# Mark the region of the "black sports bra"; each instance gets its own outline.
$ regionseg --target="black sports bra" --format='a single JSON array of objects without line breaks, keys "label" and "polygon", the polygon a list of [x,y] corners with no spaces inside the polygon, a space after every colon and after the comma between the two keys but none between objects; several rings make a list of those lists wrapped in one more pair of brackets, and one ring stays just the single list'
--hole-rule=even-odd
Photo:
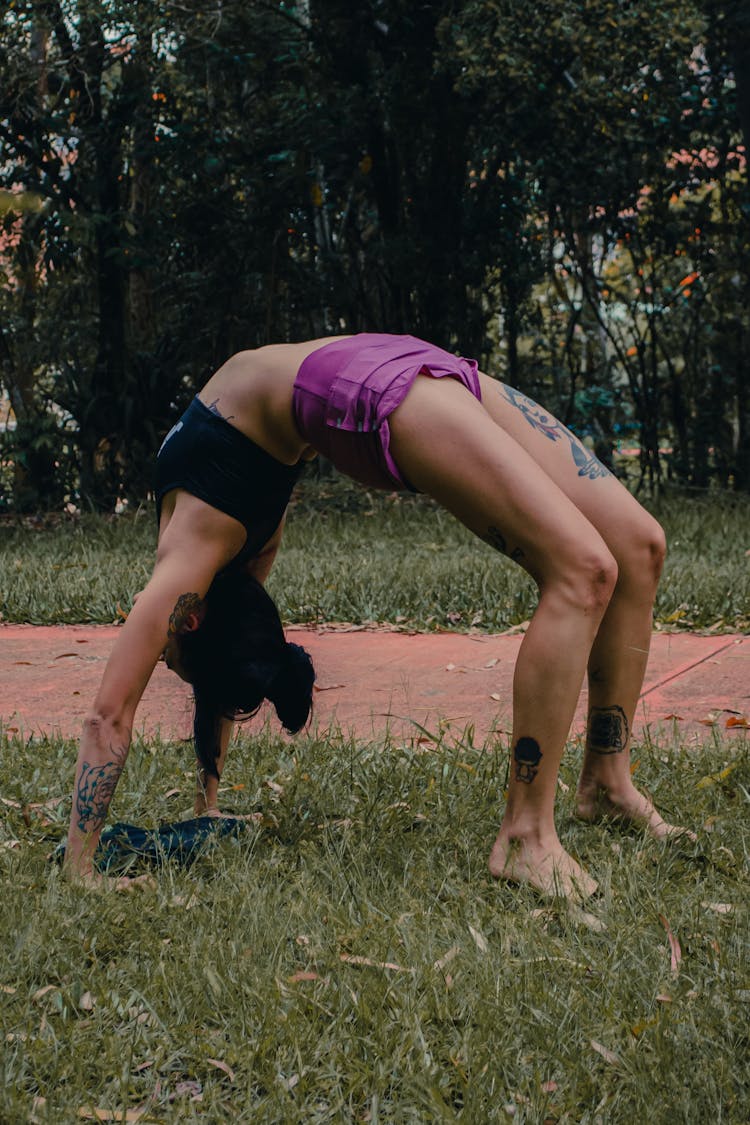
[{"label": "black sports bra", "polygon": [[158,521],[164,494],[175,488],[181,488],[242,523],[247,533],[246,544],[229,565],[233,567],[243,564],[259,553],[279,526],[304,464],[287,465],[277,460],[223,418],[213,412],[196,397],[166,436],[157,456],[155,489]]}]

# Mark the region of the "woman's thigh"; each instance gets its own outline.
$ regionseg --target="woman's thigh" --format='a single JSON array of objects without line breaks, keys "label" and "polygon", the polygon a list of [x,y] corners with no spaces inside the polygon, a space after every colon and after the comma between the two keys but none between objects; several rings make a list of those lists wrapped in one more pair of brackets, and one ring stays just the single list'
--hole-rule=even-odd
[{"label": "woman's thigh", "polygon": [[[398,468],[415,487],[435,498],[482,538],[520,563],[541,583],[610,561],[610,554],[592,522],[564,487],[564,451],[557,447],[553,460],[542,463],[514,432],[456,381],[419,376],[405,399],[390,417],[391,451]],[[605,480],[588,482],[610,487]]]},{"label": "woman's thigh", "polygon": [[656,522],[617,479],[572,432],[541,406],[515,389],[482,374],[480,380],[483,407],[498,426],[518,443],[549,476],[553,478],[561,490],[598,530],[622,567],[636,548],[653,543],[657,548],[662,535]]}]

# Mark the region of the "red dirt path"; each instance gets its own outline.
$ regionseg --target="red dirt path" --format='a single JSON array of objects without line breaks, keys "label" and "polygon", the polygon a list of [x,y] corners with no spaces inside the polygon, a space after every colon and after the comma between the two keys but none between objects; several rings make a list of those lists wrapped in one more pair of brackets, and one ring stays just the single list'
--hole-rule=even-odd
[{"label": "red dirt path", "polygon": [[[458,732],[473,723],[477,742],[492,731],[506,731],[510,726],[512,671],[521,639],[520,635],[408,634],[395,632],[292,627],[288,634],[311,651],[318,675],[313,724],[321,729],[341,727],[367,739],[389,729],[399,740],[419,736],[421,727],[434,732],[440,724]],[[3,686],[0,721],[25,735],[57,732],[76,737],[83,714],[92,701],[118,627],[0,625],[0,681]],[[735,635],[655,634],[649,665],[635,726],[672,732],[673,724],[688,742],[707,737],[711,723],[738,738],[746,737],[750,713],[750,637]],[[189,688],[159,664],[137,713],[136,728],[148,736],[158,729],[165,738],[187,738],[191,725]],[[576,721],[579,728],[586,703],[583,694]]]}]

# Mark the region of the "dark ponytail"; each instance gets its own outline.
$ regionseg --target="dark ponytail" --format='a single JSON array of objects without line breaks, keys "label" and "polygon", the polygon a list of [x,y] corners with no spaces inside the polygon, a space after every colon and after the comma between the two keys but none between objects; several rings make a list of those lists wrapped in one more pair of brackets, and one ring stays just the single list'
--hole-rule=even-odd
[{"label": "dark ponytail", "polygon": [[299,730],[307,721],[311,706],[311,695],[315,678],[315,673],[311,657],[303,647],[287,641],[278,673],[270,684],[266,697],[274,704],[278,717],[284,728],[293,733]]},{"label": "dark ponytail", "polygon": [[220,721],[222,717],[237,720],[249,719],[267,698],[273,703],[282,725],[293,734],[304,726],[310,714],[315,673],[310,655],[300,646],[286,642],[276,605],[261,584],[242,571],[227,571],[215,578],[205,598],[206,612],[200,627],[179,637],[181,663],[194,690],[195,702],[194,733],[196,754],[207,775],[218,776],[216,762],[219,752]]}]

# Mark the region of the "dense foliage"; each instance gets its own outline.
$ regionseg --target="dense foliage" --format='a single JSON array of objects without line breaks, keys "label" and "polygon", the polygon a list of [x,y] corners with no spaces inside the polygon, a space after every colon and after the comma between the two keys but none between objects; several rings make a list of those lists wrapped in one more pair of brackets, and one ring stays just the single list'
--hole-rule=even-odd
[{"label": "dense foliage", "polygon": [[492,0],[303,0],[299,3],[169,0],[10,0],[0,25],[0,376],[17,424],[4,432],[4,506],[19,509],[61,506],[67,499],[105,509],[148,492],[152,455],[175,410],[228,353],[265,342],[356,330],[410,331],[481,360],[485,367],[540,397],[604,450],[621,436],[640,446],[642,475],[653,486],[669,476],[682,483],[750,489],[750,414],[746,355],[750,341],[750,197],[742,139],[750,129],[750,4],[699,0],[581,0],[515,5]]}]

